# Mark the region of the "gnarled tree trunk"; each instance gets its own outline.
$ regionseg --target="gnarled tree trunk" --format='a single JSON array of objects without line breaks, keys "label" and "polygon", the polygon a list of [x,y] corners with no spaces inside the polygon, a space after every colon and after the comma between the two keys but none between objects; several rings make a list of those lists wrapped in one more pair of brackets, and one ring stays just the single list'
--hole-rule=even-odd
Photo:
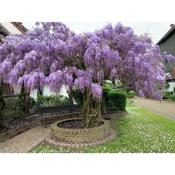
[{"label": "gnarled tree trunk", "polygon": [[29,100],[30,95],[30,91],[29,93],[26,88],[24,86],[24,82],[23,82],[21,87],[21,91],[19,97],[18,96],[19,100],[22,100],[20,101],[24,103],[23,107],[24,105],[23,109],[22,109],[25,114],[28,114],[29,112],[29,102],[30,98]]},{"label": "gnarled tree trunk", "polygon": [[82,127],[84,127],[84,128],[97,126],[99,120],[102,118],[101,113],[101,102],[99,101],[94,100],[92,97],[91,93],[86,91],[83,96],[83,101],[82,118]]},{"label": "gnarled tree trunk", "polygon": [[90,98],[91,100],[90,96],[91,96],[90,92],[85,92],[83,95],[83,102],[82,117],[82,127],[88,127],[89,112],[90,104]]}]

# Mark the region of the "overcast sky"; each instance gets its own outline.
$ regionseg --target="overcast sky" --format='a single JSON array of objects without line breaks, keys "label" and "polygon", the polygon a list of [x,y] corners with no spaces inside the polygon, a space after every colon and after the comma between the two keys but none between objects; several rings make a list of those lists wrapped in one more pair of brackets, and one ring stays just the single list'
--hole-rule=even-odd
[{"label": "overcast sky", "polygon": [[[139,34],[147,33],[151,36],[154,43],[157,43],[161,38],[170,28],[170,23],[164,23],[156,22],[158,23],[152,22],[120,22],[125,25],[133,28],[136,34],[141,35]],[[106,24],[111,23],[114,25],[118,22],[111,22],[90,22],[74,22],[76,23],[70,22],[65,22],[63,21],[70,29],[77,33],[88,32],[92,32],[100,28]],[[23,23],[28,29],[32,29],[32,28],[34,25],[35,24],[30,22],[30,23],[25,22]]]}]

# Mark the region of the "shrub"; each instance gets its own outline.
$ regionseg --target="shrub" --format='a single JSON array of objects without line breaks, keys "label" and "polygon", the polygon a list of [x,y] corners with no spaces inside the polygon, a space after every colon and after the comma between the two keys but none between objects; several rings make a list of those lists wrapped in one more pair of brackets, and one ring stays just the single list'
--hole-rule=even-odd
[{"label": "shrub", "polygon": [[110,84],[105,84],[103,88],[103,101],[102,108],[104,108],[103,111],[112,111],[125,110],[126,106],[126,92],[123,90],[118,88],[114,85]]},{"label": "shrub", "polygon": [[25,98],[22,97],[24,96],[19,96],[19,97],[16,102],[16,107],[17,111],[20,111],[25,112],[26,107],[26,105],[28,109],[32,109],[36,104],[35,100],[33,98],[29,97],[28,98],[26,102]]},{"label": "shrub", "polygon": [[126,93],[121,91],[113,90],[111,91],[109,91],[108,96],[109,97],[107,103],[108,110],[116,111],[119,110],[125,110],[126,104]]},{"label": "shrub", "polygon": [[172,95],[173,96],[172,92],[165,92],[163,98],[164,99],[171,99]]},{"label": "shrub", "polygon": [[51,107],[58,106],[62,106],[70,104],[70,102],[69,98],[59,95],[60,96],[44,96],[38,95],[37,104],[38,104],[44,107]]},{"label": "shrub", "polygon": [[83,103],[83,97],[82,93],[78,90],[73,90],[72,94],[73,96],[73,97],[78,105],[82,105]]},{"label": "shrub", "polygon": [[133,91],[128,91],[127,94],[127,98],[134,98],[135,96],[135,92]]},{"label": "shrub", "polygon": [[175,101],[175,95],[173,95],[169,98],[174,101]]},{"label": "shrub", "polygon": [[5,103],[6,105],[5,104],[5,109],[9,110],[13,110],[16,111],[17,105],[18,97],[6,97],[8,98],[4,98]]}]

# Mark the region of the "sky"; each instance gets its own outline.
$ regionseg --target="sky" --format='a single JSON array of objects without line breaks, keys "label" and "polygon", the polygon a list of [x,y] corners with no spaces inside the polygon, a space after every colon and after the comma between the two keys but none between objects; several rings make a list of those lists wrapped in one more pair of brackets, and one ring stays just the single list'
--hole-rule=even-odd
[{"label": "sky", "polygon": [[[135,32],[135,33],[139,35],[141,34],[148,33],[151,37],[154,43],[156,44],[170,28],[170,23],[166,22],[124,22],[120,21],[112,22],[113,21],[105,22],[69,22],[65,21],[67,22],[61,21],[64,23],[72,30],[77,33],[90,32],[92,32],[98,29],[99,29],[105,25],[111,23],[114,25],[118,22],[121,22],[123,25],[131,27]],[[24,26],[28,28],[29,30],[33,28],[35,23],[29,22],[23,22]]]}]

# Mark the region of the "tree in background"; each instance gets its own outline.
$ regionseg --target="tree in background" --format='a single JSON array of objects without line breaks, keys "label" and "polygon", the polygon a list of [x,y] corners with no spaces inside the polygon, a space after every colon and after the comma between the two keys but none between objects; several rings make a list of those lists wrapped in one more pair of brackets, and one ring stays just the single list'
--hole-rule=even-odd
[{"label": "tree in background", "polygon": [[0,47],[0,76],[3,77],[4,81],[12,85],[23,85],[29,91],[35,89],[42,89],[46,84],[53,92],[59,92],[62,85],[66,86],[71,98],[72,90],[75,89],[79,90],[83,95],[83,106],[82,113],[83,121],[82,123],[83,127],[95,126],[101,117],[101,102],[103,93],[102,86],[105,80],[113,80],[117,79],[131,88],[140,96],[151,97],[158,99],[162,99],[162,91],[165,82],[164,61],[168,59],[174,59],[174,57],[168,55],[161,56],[160,51],[158,46],[153,44],[150,38],[146,35],[137,36],[131,28],[126,27],[119,23],[114,27],[110,24],[92,33],[76,34],[70,30],[67,26],[60,22],[56,23],[37,23],[35,29],[26,33],[25,35],[14,35],[8,36]]}]

